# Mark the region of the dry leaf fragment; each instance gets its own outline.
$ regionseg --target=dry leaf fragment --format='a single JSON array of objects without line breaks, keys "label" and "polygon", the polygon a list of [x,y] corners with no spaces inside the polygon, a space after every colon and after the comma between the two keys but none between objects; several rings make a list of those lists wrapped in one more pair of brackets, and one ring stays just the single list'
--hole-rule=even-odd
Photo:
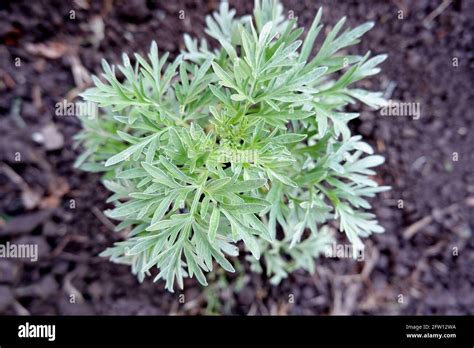
[{"label": "dry leaf fragment", "polygon": [[50,59],[57,59],[63,56],[67,52],[67,48],[63,43],[57,42],[51,41],[53,42],[41,43],[27,43],[25,47],[28,53]]}]

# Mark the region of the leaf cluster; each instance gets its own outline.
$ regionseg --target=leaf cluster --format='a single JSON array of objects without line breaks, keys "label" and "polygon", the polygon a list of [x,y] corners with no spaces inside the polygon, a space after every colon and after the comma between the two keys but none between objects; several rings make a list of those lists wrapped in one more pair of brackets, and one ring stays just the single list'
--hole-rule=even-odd
[{"label": "leaf cluster", "polygon": [[[154,268],[159,269],[155,280],[164,279],[167,289],[173,291],[175,281],[181,289],[185,277],[194,277],[203,285],[207,285],[206,276],[217,264],[229,272],[235,271],[228,258],[239,254],[239,244],[256,260],[262,259],[267,272],[276,283],[296,269],[314,270],[314,261],[333,240],[327,223],[335,219],[355,248],[363,248],[362,237],[383,231],[371,213],[368,199],[384,189],[371,178],[375,173],[372,168],[384,162],[359,135],[352,135],[347,123],[359,114],[345,112],[345,106],[358,100],[373,107],[379,107],[384,102],[380,94],[353,87],[354,83],[377,73],[385,55],[370,57],[370,52],[363,56],[345,55],[340,51],[359,42],[360,37],[372,27],[374,23],[365,23],[353,29],[343,29],[345,17],[336,24],[316,51],[315,42],[323,28],[320,8],[304,40],[296,19],[284,19],[282,6],[276,1],[256,0],[253,17],[235,18],[235,12],[223,1],[219,11],[208,17],[206,33],[219,44],[220,49],[212,50],[206,40],[196,41],[185,35],[186,50],[172,61],[166,53],[160,54],[154,41],[147,56],[123,54],[122,64],[112,65],[103,60],[103,75],[93,79],[95,86],[81,95],[86,101],[97,103],[103,111],[99,118],[83,120],[83,130],[75,138],[86,148],[75,164],[85,170],[104,173],[104,185],[113,193],[108,200],[115,207],[105,212],[108,217],[120,221],[115,230],[128,230],[128,239],[117,243],[102,254],[116,262],[128,264],[141,281]],[[261,264],[254,263],[254,270],[261,270]]]}]

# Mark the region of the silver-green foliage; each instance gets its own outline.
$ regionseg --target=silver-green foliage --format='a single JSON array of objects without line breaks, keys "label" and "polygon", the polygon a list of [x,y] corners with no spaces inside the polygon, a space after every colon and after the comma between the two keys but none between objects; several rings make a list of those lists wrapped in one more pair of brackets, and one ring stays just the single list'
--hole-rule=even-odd
[{"label": "silver-green foliage", "polygon": [[[235,18],[235,13],[224,1],[218,13],[208,17],[206,33],[220,44],[220,49],[212,50],[205,40],[197,41],[185,35],[186,50],[170,63],[167,53],[160,55],[154,41],[147,57],[134,54],[134,64],[125,53],[122,64],[114,67],[103,61],[103,80],[94,77],[95,86],[81,95],[86,101],[98,103],[104,113],[96,119],[82,119],[83,129],[76,139],[86,148],[75,164],[86,171],[104,172],[104,184],[113,194],[109,199],[116,207],[106,212],[108,217],[122,221],[115,229],[128,231],[127,239],[117,243],[102,254],[117,262],[131,265],[132,271],[142,281],[154,266],[159,270],[156,279],[165,279],[167,289],[173,291],[175,280],[181,289],[184,277],[195,277],[203,285],[207,285],[205,273],[213,269],[215,262],[229,272],[235,271],[228,257],[238,255],[237,242],[241,241],[255,260],[261,259],[269,276],[276,283],[296,269],[314,270],[314,259],[321,254],[332,240],[327,223],[335,219],[355,248],[363,248],[361,237],[384,231],[366,210],[371,207],[366,198],[384,190],[369,177],[375,174],[372,168],[384,162],[358,135],[352,135],[347,123],[359,115],[343,111],[345,106],[358,100],[376,108],[384,102],[379,93],[349,87],[356,82],[380,71],[377,65],[385,59],[385,55],[373,56],[341,55],[341,50],[359,42],[359,38],[373,26],[371,22],[343,31],[345,17],[334,26],[316,52],[312,47],[323,26],[320,22],[322,11],[318,11],[304,41],[299,39],[304,30],[296,26],[296,20],[283,18],[281,5],[277,1],[256,0],[253,17]],[[252,270],[262,269],[254,261]],[[124,78],[117,79],[117,68]]]}]

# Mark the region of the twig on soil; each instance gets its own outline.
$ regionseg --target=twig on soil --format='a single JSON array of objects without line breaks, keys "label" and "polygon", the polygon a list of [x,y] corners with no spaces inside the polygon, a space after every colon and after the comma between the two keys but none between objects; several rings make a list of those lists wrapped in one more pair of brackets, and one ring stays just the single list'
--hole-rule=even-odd
[{"label": "twig on soil", "polygon": [[[270,314],[270,312],[266,306],[260,301],[256,302],[258,303],[253,303],[252,306],[255,305],[255,311],[253,312],[252,309],[252,307],[249,311],[249,314],[247,315],[256,315],[258,314],[264,316],[269,316]],[[260,308],[260,312],[258,311]]]},{"label": "twig on soil", "polygon": [[30,210],[36,207],[42,198],[42,194],[33,190],[23,178],[19,175],[9,166],[5,163],[0,165],[0,171],[6,174],[9,179],[21,189],[21,196],[22,202],[26,209]]},{"label": "twig on soil", "polygon": [[44,57],[44,58],[53,60],[61,57],[68,51],[68,47],[64,43],[57,41],[49,41],[51,42],[39,43],[26,43],[25,46],[27,52],[33,55]]},{"label": "twig on soil", "polygon": [[311,277],[312,282],[314,286],[315,286],[319,293],[324,293],[324,289],[325,290],[321,283],[321,275],[320,273],[316,271]]},{"label": "twig on soil", "polygon": [[114,232],[115,232],[115,226],[99,209],[95,206],[91,209],[93,213],[97,218],[98,218],[100,222],[110,230]]},{"label": "twig on soil", "polygon": [[113,0],[105,0],[103,3],[100,13],[101,16],[105,18],[112,10],[113,8]]},{"label": "twig on soil", "polygon": [[438,255],[443,247],[445,247],[446,241],[444,240],[442,240],[425,250],[424,255],[427,256],[431,256]]},{"label": "twig on soil", "polygon": [[431,27],[432,21],[442,13],[452,2],[452,0],[443,0],[443,2],[424,19],[423,20],[423,25],[428,29]]},{"label": "twig on soil", "polygon": [[432,222],[433,218],[432,215],[428,215],[409,226],[403,233],[404,240],[408,240],[412,238],[419,230],[428,225]]},{"label": "twig on soil", "polygon": [[334,297],[333,306],[331,310],[331,315],[349,315],[353,313],[356,306],[357,297],[361,289],[361,283],[359,282],[349,284],[346,289],[343,297],[343,292],[342,288],[338,286],[338,281],[335,282]]},{"label": "twig on soil", "polygon": [[65,248],[69,243],[69,242],[74,241],[80,243],[85,243],[87,240],[87,238],[83,236],[73,235],[66,235],[60,242],[57,246],[48,256],[49,259],[55,258],[62,253]]},{"label": "twig on soil", "polygon": [[247,311],[247,316],[255,316],[257,313],[257,305],[254,303],[252,303],[250,308],[248,312]]},{"label": "twig on soil", "polygon": [[33,103],[37,111],[43,109],[42,92],[41,87],[38,85],[34,85],[32,89],[32,97]]},{"label": "twig on soil", "polygon": [[[363,281],[368,282],[370,275],[372,272],[379,259],[379,251],[375,248],[371,248],[371,252],[369,258],[365,257],[364,267],[360,273],[355,274],[343,275],[338,276],[345,281],[350,281],[348,282],[357,281]],[[372,245],[369,241],[368,246]],[[365,249],[368,250],[368,248]]]},{"label": "twig on soil", "polygon": [[371,274],[376,264],[379,259],[379,251],[375,248],[371,248],[371,251],[370,256],[365,263],[363,268],[361,274],[360,274],[363,280],[368,281]]},{"label": "twig on soil", "polygon": [[459,207],[459,203],[455,203],[447,207],[438,211],[432,211],[431,215],[426,216],[414,223],[404,230],[403,235],[404,239],[407,240],[411,239],[418,231],[424,227],[428,226],[434,219],[436,215],[441,216],[449,212],[453,212]]},{"label": "twig on soil", "polygon": [[379,251],[375,248],[371,248],[371,252],[366,259],[364,266],[361,272],[356,274],[336,276],[332,285],[334,289],[334,295],[333,306],[330,312],[333,315],[348,315],[353,314],[358,307],[356,305],[357,298],[364,282],[370,289],[370,281],[369,277],[373,270],[379,259]]},{"label": "twig on soil", "polygon": [[88,1],[86,0],[74,0],[74,4],[78,7],[84,10],[88,10],[90,7],[90,5]]},{"label": "twig on soil", "polygon": [[14,300],[12,304],[12,306],[15,311],[17,315],[24,316],[28,316],[32,314],[20,303],[16,300]]},{"label": "twig on soil", "polygon": [[24,181],[22,177],[15,172],[10,166],[3,162],[0,166],[1,171],[3,171],[9,179],[23,190],[29,187],[28,184]]},{"label": "twig on soil", "polygon": [[178,310],[179,306],[178,301],[174,301],[172,304],[170,309],[168,315],[175,316],[180,314],[180,312]]},{"label": "twig on soil", "polygon": [[26,124],[20,114],[22,101],[21,98],[15,98],[12,103],[12,105],[10,109],[10,115],[19,128],[25,128]]},{"label": "twig on soil", "polygon": [[289,308],[291,307],[288,303],[282,302],[284,303],[279,303],[277,309],[278,307],[277,315],[283,316],[287,316],[289,313]]},{"label": "twig on soil", "polygon": [[77,299],[79,303],[83,303],[84,299],[82,294],[72,283],[72,279],[75,275],[73,271],[65,276],[63,286],[63,290],[66,294],[71,295],[72,295]]},{"label": "twig on soil", "polygon": [[376,143],[377,149],[377,151],[381,152],[385,152],[385,148],[386,149],[384,141],[381,139],[377,139]]},{"label": "twig on soil", "polygon": [[82,90],[90,85],[92,81],[90,75],[88,71],[82,64],[81,60],[77,54],[71,54],[67,56],[71,65],[71,69],[75,83],[78,89]]},{"label": "twig on soil", "polygon": [[14,79],[5,71],[2,69],[0,69],[0,77],[8,88],[13,89],[16,87],[16,83]]}]

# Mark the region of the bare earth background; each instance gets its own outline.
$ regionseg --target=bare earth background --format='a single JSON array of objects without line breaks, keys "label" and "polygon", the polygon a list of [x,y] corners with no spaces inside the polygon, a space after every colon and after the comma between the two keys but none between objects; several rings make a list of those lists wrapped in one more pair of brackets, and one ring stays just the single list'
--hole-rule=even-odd
[{"label": "bare earth background", "polygon": [[[151,40],[156,40],[161,51],[168,50],[175,56],[183,46],[182,33],[187,32],[196,37],[203,36],[204,16],[218,7],[218,1],[99,1],[77,0],[73,1],[1,1],[0,14],[0,243],[38,243],[40,259],[37,263],[0,258],[0,314],[253,314],[474,314],[474,213],[474,146],[473,135],[474,1],[454,1],[435,19],[433,12],[443,0],[343,1],[284,1],[285,8],[299,18],[299,24],[308,28],[319,6],[325,6],[323,18],[326,32],[345,14],[352,26],[371,20],[377,21],[376,27],[365,36],[361,45],[349,49],[353,53],[389,53],[382,73],[364,83],[367,88],[383,90],[395,100],[421,103],[421,119],[406,117],[383,117],[377,112],[363,108],[360,119],[352,123],[354,131],[362,134],[388,160],[378,171],[377,180],[394,188],[373,200],[374,209],[387,232],[368,239],[365,262],[342,259],[320,259],[315,275],[298,272],[273,288],[265,276],[250,273],[243,257],[237,265],[243,275],[239,277],[216,272],[209,288],[201,288],[194,280],[186,281],[184,292],[168,293],[161,282],[155,284],[149,279],[140,285],[126,266],[115,265],[96,255],[123,236],[112,233],[110,223],[101,215],[108,193],[100,184],[99,176],[74,170],[72,164],[79,151],[73,148],[73,137],[80,128],[77,118],[54,116],[55,104],[66,98],[72,100],[87,85],[89,73],[99,74],[101,57],[118,63],[121,52],[147,52]],[[251,12],[253,1],[229,1],[240,15]],[[76,303],[70,304],[70,294],[76,295]],[[75,10],[75,19],[70,19],[70,10]],[[185,303],[180,303],[180,294],[184,294]],[[75,209],[70,208],[71,200],[75,200]],[[185,19],[178,19],[182,9]],[[403,200],[403,208],[398,207],[399,200]]]}]

